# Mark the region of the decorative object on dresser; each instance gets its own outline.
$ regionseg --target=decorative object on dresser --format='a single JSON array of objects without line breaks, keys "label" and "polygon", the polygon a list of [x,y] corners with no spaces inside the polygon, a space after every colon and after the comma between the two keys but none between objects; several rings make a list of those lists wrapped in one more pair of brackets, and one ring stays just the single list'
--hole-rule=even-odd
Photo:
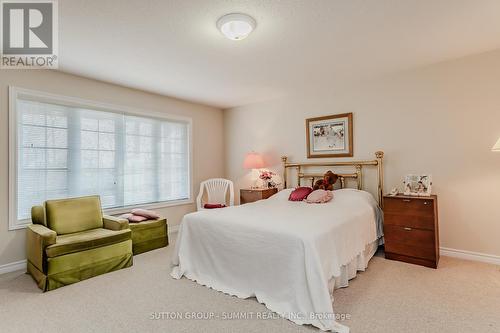
[{"label": "decorative object on dresser", "polygon": [[385,256],[388,259],[397,260],[429,267],[437,269],[439,258],[438,202],[436,194],[428,197],[420,197],[400,195],[394,196],[385,195],[384,198],[384,222]]},{"label": "decorative object on dresser", "polygon": [[240,204],[242,204],[254,202],[259,200],[266,199],[270,197],[278,192],[277,188],[268,188],[266,189],[241,189],[240,192]]},{"label": "decorative object on dresser", "polygon": [[353,157],[353,118],[352,113],[346,113],[340,114],[306,119],[307,158],[332,157]]},{"label": "decorative object on dresser", "polygon": [[424,174],[426,175],[410,175],[405,176],[404,185],[404,195],[411,196],[430,196],[432,188],[432,175]]},{"label": "decorative object on dresser", "polygon": [[276,174],[276,173],[273,172],[268,170],[260,170],[260,175],[259,177],[263,183],[261,188],[274,188],[281,184],[277,179],[278,178]]},{"label": "decorative object on dresser", "polygon": [[392,189],[388,195],[390,196],[394,196],[398,195],[399,192],[397,187],[396,187],[392,188]]},{"label": "decorative object on dresser", "polygon": [[252,171],[252,188],[260,188],[257,184],[258,180],[257,178],[258,170],[264,167],[264,162],[262,156],[258,153],[253,151],[246,154],[243,164],[243,169],[248,169]]}]

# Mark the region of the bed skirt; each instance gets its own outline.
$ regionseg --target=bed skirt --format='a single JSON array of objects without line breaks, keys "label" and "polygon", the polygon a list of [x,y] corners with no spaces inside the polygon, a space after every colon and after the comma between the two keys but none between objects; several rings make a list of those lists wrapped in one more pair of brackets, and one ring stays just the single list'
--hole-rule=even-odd
[{"label": "bed skirt", "polygon": [[367,244],[364,251],[358,255],[347,264],[341,267],[341,275],[337,277],[333,277],[329,280],[328,285],[330,295],[333,302],[333,293],[335,289],[343,288],[348,286],[350,280],[356,277],[358,271],[364,271],[368,267],[368,263],[377,251],[378,247],[382,242],[382,239],[378,239],[371,243]]}]

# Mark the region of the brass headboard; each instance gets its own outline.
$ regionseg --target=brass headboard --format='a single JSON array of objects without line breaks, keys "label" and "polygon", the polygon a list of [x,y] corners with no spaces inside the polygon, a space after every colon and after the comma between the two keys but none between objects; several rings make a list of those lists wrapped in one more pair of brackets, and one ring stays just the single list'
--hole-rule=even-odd
[{"label": "brass headboard", "polygon": [[282,159],[284,169],[283,178],[284,188],[287,188],[288,168],[295,168],[297,173],[297,184],[300,185],[302,179],[307,179],[311,180],[311,187],[316,178],[322,178],[324,174],[310,173],[304,172],[304,169],[312,167],[348,167],[352,166],[354,169],[352,173],[338,173],[341,188],[344,188],[346,183],[346,179],[354,179],[357,183],[357,188],[361,190],[363,189],[363,181],[362,177],[363,167],[372,166],[377,167],[377,177],[378,183],[377,187],[378,203],[381,208],[383,205],[383,162],[384,152],[378,150],[375,154],[376,160],[351,161],[337,162],[313,163],[289,163],[287,156],[283,156]]}]

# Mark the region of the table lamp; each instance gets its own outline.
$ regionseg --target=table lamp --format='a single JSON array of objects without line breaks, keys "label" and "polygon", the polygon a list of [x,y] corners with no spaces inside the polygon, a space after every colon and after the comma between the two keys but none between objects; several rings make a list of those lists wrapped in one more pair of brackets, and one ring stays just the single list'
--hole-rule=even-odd
[{"label": "table lamp", "polygon": [[264,167],[264,162],[262,156],[258,153],[252,151],[246,154],[243,166],[246,169],[252,169],[252,175],[253,183],[252,188],[257,188],[256,183],[258,177],[257,173],[257,169],[260,169]]},{"label": "table lamp", "polygon": [[494,152],[500,152],[500,137],[494,146],[493,146],[491,150]]}]

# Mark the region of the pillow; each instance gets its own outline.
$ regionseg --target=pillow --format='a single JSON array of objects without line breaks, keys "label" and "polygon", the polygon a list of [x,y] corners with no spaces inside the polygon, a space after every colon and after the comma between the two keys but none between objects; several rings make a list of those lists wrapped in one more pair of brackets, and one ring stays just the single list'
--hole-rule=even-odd
[{"label": "pillow", "polygon": [[307,197],[306,202],[309,203],[326,203],[332,200],[333,196],[333,192],[327,190],[319,189],[310,193]]},{"label": "pillow", "polygon": [[311,187],[298,187],[293,191],[292,191],[290,195],[288,200],[291,201],[302,201],[313,191]]},{"label": "pillow", "polygon": [[118,217],[121,218],[126,219],[130,222],[136,223],[141,222],[148,220],[148,218],[143,216],[135,215],[131,213],[127,213],[120,216]]},{"label": "pillow", "polygon": [[224,208],[227,206],[224,204],[212,204],[208,203],[204,205],[205,210],[206,209],[211,209]]},{"label": "pillow", "polygon": [[148,219],[158,219],[160,218],[159,214],[153,211],[142,209],[134,209],[130,212],[134,215],[140,216],[144,217]]}]

